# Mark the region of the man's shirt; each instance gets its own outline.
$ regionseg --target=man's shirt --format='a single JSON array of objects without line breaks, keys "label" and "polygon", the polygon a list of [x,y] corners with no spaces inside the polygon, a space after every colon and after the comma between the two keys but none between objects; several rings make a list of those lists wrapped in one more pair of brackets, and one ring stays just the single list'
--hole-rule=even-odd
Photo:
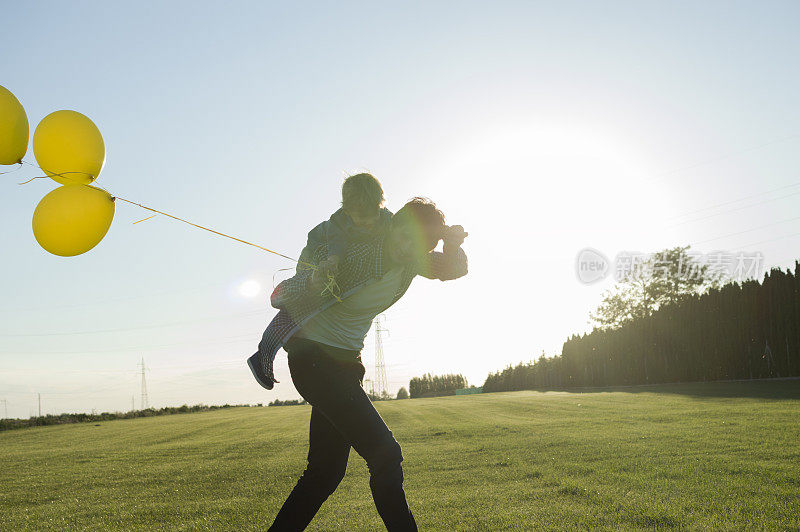
[{"label": "man's shirt", "polygon": [[387,271],[383,277],[367,284],[361,289],[336,304],[331,305],[307,320],[300,330],[295,334],[297,336],[335,347],[352,351],[360,351],[364,346],[364,340],[370,328],[373,319],[391,305],[402,278],[402,267],[396,267]]},{"label": "man's shirt", "polygon": [[[309,286],[313,270],[300,264],[295,275],[279,284],[271,295],[271,305],[279,310],[266,329],[259,344],[259,358],[268,376],[273,377],[272,366],[277,351],[314,316],[335,304],[342,304],[328,291],[310,290]],[[387,272],[384,245],[386,237],[382,236],[369,242],[349,244],[343,260],[339,264],[336,280],[341,290],[340,298],[344,300],[376,280],[381,279]],[[415,276],[420,275],[430,279],[451,280],[467,274],[467,257],[463,250],[459,248],[448,254],[432,251],[418,261],[401,266],[400,280],[387,307],[392,305],[404,295]],[[328,244],[321,244],[310,254],[304,249],[305,262],[316,265],[326,259],[328,254]]]}]

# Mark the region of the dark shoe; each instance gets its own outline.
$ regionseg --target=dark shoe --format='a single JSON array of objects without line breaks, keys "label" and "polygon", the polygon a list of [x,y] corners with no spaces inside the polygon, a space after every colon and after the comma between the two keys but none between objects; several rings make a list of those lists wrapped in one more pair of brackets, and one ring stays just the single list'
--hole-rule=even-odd
[{"label": "dark shoe", "polygon": [[264,366],[259,359],[259,353],[257,352],[247,359],[247,363],[253,375],[258,383],[264,388],[268,390],[273,389],[275,383],[277,382],[272,374],[272,364],[270,363],[269,372],[265,371]]}]

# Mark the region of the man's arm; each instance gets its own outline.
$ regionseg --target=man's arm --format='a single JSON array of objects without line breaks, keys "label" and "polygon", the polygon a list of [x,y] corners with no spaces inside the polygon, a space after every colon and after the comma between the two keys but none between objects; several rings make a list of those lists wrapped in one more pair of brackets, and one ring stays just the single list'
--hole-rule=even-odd
[{"label": "man's arm", "polygon": [[449,226],[444,229],[443,236],[443,252],[432,251],[420,262],[419,274],[429,279],[452,280],[465,276],[468,272],[468,263],[466,253],[461,249],[461,245],[468,234],[459,226]]}]

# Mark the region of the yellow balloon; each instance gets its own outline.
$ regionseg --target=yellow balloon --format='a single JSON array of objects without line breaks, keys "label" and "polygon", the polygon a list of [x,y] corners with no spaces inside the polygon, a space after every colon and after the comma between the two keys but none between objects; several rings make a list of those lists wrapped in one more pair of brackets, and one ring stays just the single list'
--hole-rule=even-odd
[{"label": "yellow balloon", "polygon": [[40,201],[35,210],[32,222],[34,236],[43,249],[55,255],[64,256],[76,256],[91,250],[102,240],[110,228],[115,211],[115,202],[109,193],[104,190],[86,185],[64,185],[50,192]]},{"label": "yellow balloon", "polygon": [[97,178],[103,167],[105,160],[105,145],[100,131],[88,117],[75,111],[67,110],[60,110],[47,115],[38,125],[33,136],[33,151],[39,166],[52,178],[63,185],[78,184],[89,184]]},{"label": "yellow balloon", "polygon": [[24,109],[16,97],[4,87],[0,86],[0,164],[5,165],[17,164],[21,161],[27,151],[29,136],[29,123]]}]

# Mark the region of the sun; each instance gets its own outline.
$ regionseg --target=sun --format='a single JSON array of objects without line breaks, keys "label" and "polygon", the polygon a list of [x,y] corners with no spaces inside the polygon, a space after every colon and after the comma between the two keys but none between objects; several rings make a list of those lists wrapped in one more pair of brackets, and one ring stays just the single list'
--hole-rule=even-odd
[{"label": "sun", "polygon": [[251,279],[244,282],[239,286],[239,294],[244,297],[251,298],[257,296],[261,291],[261,286],[259,282]]},{"label": "sun", "polygon": [[[453,206],[470,205],[460,213],[460,224],[473,228],[472,244],[483,234],[492,235],[492,249],[502,249],[504,236],[514,236],[508,243],[512,249],[516,242],[536,243],[538,256],[545,248],[550,256],[568,256],[587,246],[609,250],[632,249],[675,240],[674,230],[662,230],[658,221],[671,215],[676,202],[672,196],[674,185],[669,179],[660,178],[640,142],[623,131],[595,124],[562,124],[542,122],[528,125],[499,124],[457,140],[423,171],[431,197],[444,198]],[[532,253],[530,248],[516,252]]]}]

